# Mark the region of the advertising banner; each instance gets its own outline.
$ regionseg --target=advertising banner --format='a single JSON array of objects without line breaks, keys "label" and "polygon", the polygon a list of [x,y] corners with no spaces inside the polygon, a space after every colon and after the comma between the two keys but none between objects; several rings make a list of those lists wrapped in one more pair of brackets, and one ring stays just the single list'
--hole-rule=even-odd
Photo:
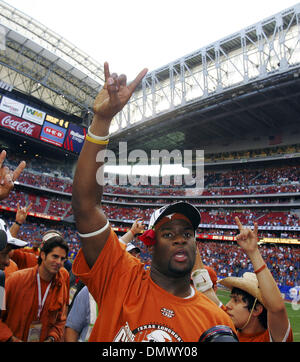
[{"label": "advertising banner", "polygon": [[85,138],[87,132],[86,129],[78,125],[72,124],[72,122],[69,126],[64,143],[64,148],[69,151],[75,152],[76,153],[80,153],[84,142]]},{"label": "advertising banner", "polygon": [[23,118],[37,124],[42,125],[44,121],[46,114],[46,113],[39,110],[30,106],[28,106],[26,105],[24,109],[23,115],[22,118]]},{"label": "advertising banner", "polygon": [[19,117],[21,117],[25,105],[15,100],[9,98],[5,96],[3,96],[3,97],[0,104],[0,109],[4,111]]},{"label": "advertising banner", "polygon": [[35,138],[38,138],[40,134],[41,128],[41,126],[32,123],[19,118],[0,111],[0,126],[24,135]]},{"label": "advertising banner", "polygon": [[57,146],[60,147],[63,145],[66,132],[66,129],[58,126],[52,123],[45,121],[42,130],[40,137],[40,139],[46,142]]}]

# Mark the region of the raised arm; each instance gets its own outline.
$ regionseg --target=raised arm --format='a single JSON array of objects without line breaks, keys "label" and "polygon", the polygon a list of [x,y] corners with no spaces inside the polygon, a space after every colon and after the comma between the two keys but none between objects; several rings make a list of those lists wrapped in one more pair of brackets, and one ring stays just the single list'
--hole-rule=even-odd
[{"label": "raised arm", "polygon": [[5,166],[3,166],[6,156],[6,152],[4,149],[0,154],[0,200],[7,198],[11,190],[13,189],[14,185],[14,181],[16,181],[26,166],[26,162],[22,161],[14,171]]},{"label": "raised arm", "polygon": [[28,214],[32,206],[32,203],[31,203],[26,207],[20,207],[18,202],[17,207],[17,212],[16,214],[15,221],[11,227],[10,228],[10,232],[13,237],[17,237],[19,230],[22,225],[26,220]]},{"label": "raised arm", "polygon": [[145,226],[143,223],[142,218],[138,218],[138,219],[134,221],[133,225],[132,225],[130,230],[119,239],[121,241],[125,244],[127,244],[132,241],[135,235],[140,233],[145,230]]},{"label": "raised arm", "polygon": [[242,248],[249,258],[252,264],[257,277],[260,290],[263,299],[264,305],[267,310],[268,320],[268,325],[273,341],[282,341],[287,331],[289,323],[284,301],[282,297],[279,289],[271,273],[267,267],[259,250],[257,242],[258,242],[258,224],[255,222],[253,231],[247,228],[244,228],[237,216],[235,220],[238,226],[240,233],[236,238],[238,244]]},{"label": "raised arm", "polygon": [[193,282],[193,283],[196,289],[204,294],[212,301],[218,306],[222,306],[222,303],[217,296],[213,288],[213,284],[211,280],[210,276],[203,263],[198,247],[196,249],[196,256],[195,263],[193,268],[191,278],[192,276]]},{"label": "raised arm", "polygon": [[113,118],[128,102],[134,91],[147,72],[147,68],[141,71],[132,83],[127,86],[127,80],[125,75],[110,74],[108,63],[104,63],[105,83],[95,100],[93,109],[94,111],[94,117],[90,127],[89,132],[79,157],[73,183],[72,203],[77,229],[81,235],[82,245],[82,249],[89,267],[93,266],[105,244],[110,232],[110,227],[105,227],[107,224],[107,219],[101,207],[101,200],[103,192],[103,184],[101,181],[103,174],[104,151],[108,142],[110,125]]}]

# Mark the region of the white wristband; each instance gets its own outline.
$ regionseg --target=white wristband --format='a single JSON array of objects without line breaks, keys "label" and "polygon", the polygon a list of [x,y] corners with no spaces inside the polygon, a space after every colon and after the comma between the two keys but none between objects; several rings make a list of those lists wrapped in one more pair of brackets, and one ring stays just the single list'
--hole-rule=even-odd
[{"label": "white wristband", "polygon": [[109,222],[108,219],[106,225],[102,228],[94,232],[89,233],[85,234],[80,234],[78,231],[78,235],[83,238],[87,238],[95,236],[100,234],[106,230],[109,226]]},{"label": "white wristband", "polygon": [[202,268],[204,269],[198,269],[193,272],[191,276],[195,287],[198,291],[202,292],[202,293],[212,288],[213,284],[207,270],[207,269]]},{"label": "white wristband", "polygon": [[105,136],[98,136],[93,134],[90,129],[91,125],[88,129],[88,134],[90,137],[95,139],[96,140],[104,141],[109,139],[109,134]]}]

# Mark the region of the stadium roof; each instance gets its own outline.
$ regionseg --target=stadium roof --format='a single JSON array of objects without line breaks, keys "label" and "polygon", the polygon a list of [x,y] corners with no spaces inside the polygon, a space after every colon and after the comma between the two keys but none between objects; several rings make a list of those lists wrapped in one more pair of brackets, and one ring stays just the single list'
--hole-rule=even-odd
[{"label": "stadium roof", "polygon": [[299,71],[294,70],[289,72],[275,76],[246,85],[230,91],[221,93],[192,105],[162,115],[145,123],[139,124],[115,136],[110,143],[110,149],[117,150],[120,142],[127,141],[128,154],[133,149],[141,149],[147,151],[164,149],[171,150],[205,150],[208,145],[219,145],[238,140],[258,136],[269,136],[280,134],[287,129],[294,129],[300,131],[300,86]]},{"label": "stadium roof", "polygon": [[92,103],[100,88],[103,83],[103,66],[69,42],[37,21],[4,2],[0,0],[0,26],[3,34],[3,49],[0,48],[0,79],[11,85],[17,90],[26,95],[34,97],[55,107],[67,113],[74,114],[85,119],[87,114],[92,111]]},{"label": "stadium roof", "polygon": [[287,127],[299,127],[300,65],[300,30],[299,26],[300,12],[300,3],[260,22],[183,57],[147,75],[127,106],[115,118],[113,138],[109,147],[116,150],[120,141],[128,140],[128,151],[139,148],[147,151],[164,148],[170,150],[201,149],[212,142],[222,144],[227,139],[235,140],[249,134],[273,135]]},{"label": "stadium roof", "polygon": [[[117,151],[119,142],[128,140],[128,151],[139,148],[148,151],[155,149],[179,150],[204,148],[210,142],[222,143],[226,139],[236,139],[250,133],[273,134],[288,126],[299,127],[300,67],[300,3],[260,22],[172,62],[148,74],[126,107],[114,118],[110,148]],[[87,125],[92,115],[91,105],[103,82],[103,67],[73,45],[41,24],[0,0],[0,24],[4,27],[6,42],[6,51],[0,51],[0,79],[11,84],[18,90],[26,95],[32,96],[68,113],[81,117]]]}]

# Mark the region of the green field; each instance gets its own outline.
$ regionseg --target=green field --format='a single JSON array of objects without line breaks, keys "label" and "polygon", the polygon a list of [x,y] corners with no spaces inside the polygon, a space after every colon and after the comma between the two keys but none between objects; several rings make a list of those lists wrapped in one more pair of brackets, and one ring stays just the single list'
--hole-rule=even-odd
[{"label": "green field", "polygon": [[[292,307],[291,303],[286,302],[286,306],[289,318],[293,332],[294,340],[296,342],[300,342],[300,306],[298,310],[293,310]],[[229,298],[229,292],[225,290],[219,289],[218,290],[217,295],[224,305],[228,302]]]}]

